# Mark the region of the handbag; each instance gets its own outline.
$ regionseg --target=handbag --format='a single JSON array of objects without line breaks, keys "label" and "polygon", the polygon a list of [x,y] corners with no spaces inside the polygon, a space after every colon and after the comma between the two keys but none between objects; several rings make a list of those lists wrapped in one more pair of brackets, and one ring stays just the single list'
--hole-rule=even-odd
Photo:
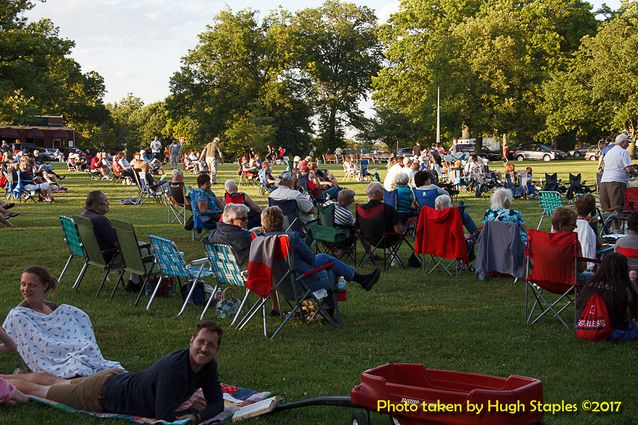
[{"label": "handbag", "polygon": [[239,310],[241,302],[237,297],[227,295],[227,291],[231,288],[225,288],[221,293],[220,298],[216,305],[216,312],[218,317],[223,319],[224,318],[234,317],[234,316]]}]

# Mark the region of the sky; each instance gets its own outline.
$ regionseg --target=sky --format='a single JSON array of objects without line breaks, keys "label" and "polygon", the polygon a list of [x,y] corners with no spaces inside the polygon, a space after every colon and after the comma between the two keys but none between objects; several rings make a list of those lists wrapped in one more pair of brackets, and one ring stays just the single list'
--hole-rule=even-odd
[{"label": "sky", "polygon": [[[303,8],[321,6],[322,0],[288,0],[284,2],[273,0],[234,0],[230,1],[210,0],[47,0],[45,4],[35,0],[36,6],[26,14],[31,21],[44,17],[49,18],[59,28],[61,36],[75,41],[76,45],[71,55],[82,67],[83,72],[96,71],[105,79],[107,92],[104,99],[106,103],[114,103],[130,93],[141,98],[146,104],[165,99],[169,92],[169,78],[179,69],[182,57],[197,44],[197,35],[203,32],[218,12],[226,8],[238,11],[247,8],[259,11],[261,17],[282,5],[287,10],[293,11]],[[399,1],[387,0],[350,0],[356,4],[365,5],[375,10],[378,19],[383,23],[399,6]],[[613,9],[619,6],[621,0],[593,0],[595,8],[604,2]]]}]

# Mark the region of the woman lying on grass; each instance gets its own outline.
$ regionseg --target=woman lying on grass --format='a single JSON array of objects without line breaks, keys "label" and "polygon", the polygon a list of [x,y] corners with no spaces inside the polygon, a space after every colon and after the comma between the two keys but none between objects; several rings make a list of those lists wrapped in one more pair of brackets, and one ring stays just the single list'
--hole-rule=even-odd
[{"label": "woman lying on grass", "polygon": [[89,376],[108,368],[123,368],[119,363],[104,359],[97,344],[90,319],[86,313],[75,307],[63,304],[59,305],[46,300],[47,292],[55,290],[57,279],[51,275],[45,267],[33,266],[25,269],[21,275],[20,290],[24,299],[19,305],[11,310],[4,321],[3,328],[16,345],[12,346],[6,340],[2,346],[18,352],[27,368],[34,372],[44,372],[62,378],[70,378],[80,376]]}]

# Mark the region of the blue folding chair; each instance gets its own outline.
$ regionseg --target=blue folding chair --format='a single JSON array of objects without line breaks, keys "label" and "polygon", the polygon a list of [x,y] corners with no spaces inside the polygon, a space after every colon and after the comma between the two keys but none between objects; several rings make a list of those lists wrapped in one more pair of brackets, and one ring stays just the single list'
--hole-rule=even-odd
[{"label": "blue folding chair", "polygon": [[423,206],[427,206],[435,210],[435,201],[439,194],[437,189],[424,190],[420,190],[415,188],[413,191],[416,202],[420,210]]},{"label": "blue folding chair", "polygon": [[177,316],[182,314],[191,297],[199,279],[201,279],[212,276],[212,270],[206,267],[207,259],[202,259],[186,264],[181,253],[173,241],[150,234],[149,238],[154,250],[155,262],[159,268],[162,274],[154,289],[146,308],[148,311],[161,285],[164,276],[171,276],[176,277],[181,289],[181,278],[192,279],[193,283]]},{"label": "blue folding chair", "polygon": [[[204,245],[207,257],[216,280],[216,285],[213,293],[215,293],[219,285],[234,286],[245,289],[245,294],[231,324],[232,326],[236,322],[248,297],[249,292],[245,285],[247,275],[247,271],[241,271],[231,247],[226,244],[211,244],[204,240]],[[213,300],[214,297],[210,297],[199,319],[203,320],[205,314]]]},{"label": "blue folding chair", "polygon": [[391,206],[392,207],[396,210],[397,209],[398,201],[398,193],[396,189],[392,191],[386,191],[384,188],[384,203]]}]

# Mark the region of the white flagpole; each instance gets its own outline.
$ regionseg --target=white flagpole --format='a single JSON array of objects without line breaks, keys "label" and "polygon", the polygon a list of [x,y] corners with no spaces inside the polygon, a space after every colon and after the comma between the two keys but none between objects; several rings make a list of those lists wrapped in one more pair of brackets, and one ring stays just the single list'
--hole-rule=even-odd
[{"label": "white flagpole", "polygon": [[436,138],[436,143],[440,145],[440,87],[437,87],[437,117]]}]

